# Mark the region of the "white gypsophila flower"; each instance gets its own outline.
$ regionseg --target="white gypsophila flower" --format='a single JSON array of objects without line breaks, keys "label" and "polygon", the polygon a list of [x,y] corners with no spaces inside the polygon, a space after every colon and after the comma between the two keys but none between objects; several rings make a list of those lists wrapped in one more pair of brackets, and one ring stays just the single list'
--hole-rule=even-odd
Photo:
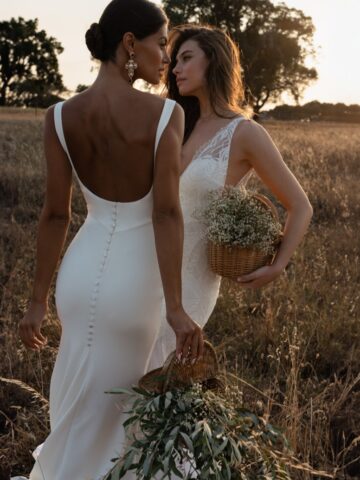
[{"label": "white gypsophila flower", "polygon": [[281,234],[281,226],[278,221],[266,207],[256,198],[252,192],[248,192],[244,187],[240,189],[232,186],[226,186],[226,187],[216,190],[210,192],[208,206],[202,214],[202,218],[206,224],[207,232],[207,238],[214,243],[219,244],[226,244],[230,246],[240,246],[244,248],[252,248],[268,254],[274,253],[274,246]]}]

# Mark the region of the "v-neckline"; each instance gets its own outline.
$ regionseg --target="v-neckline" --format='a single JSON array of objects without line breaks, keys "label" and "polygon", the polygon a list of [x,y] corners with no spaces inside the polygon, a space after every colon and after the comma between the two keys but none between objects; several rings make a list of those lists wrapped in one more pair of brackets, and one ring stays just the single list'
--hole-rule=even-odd
[{"label": "v-neckline", "polygon": [[219,129],[206,141],[201,144],[195,151],[194,155],[192,156],[190,161],[182,172],[181,177],[187,170],[194,161],[207,146],[217,137],[219,133],[220,133],[227,128],[236,120],[243,117],[237,116],[231,120],[225,125]]}]

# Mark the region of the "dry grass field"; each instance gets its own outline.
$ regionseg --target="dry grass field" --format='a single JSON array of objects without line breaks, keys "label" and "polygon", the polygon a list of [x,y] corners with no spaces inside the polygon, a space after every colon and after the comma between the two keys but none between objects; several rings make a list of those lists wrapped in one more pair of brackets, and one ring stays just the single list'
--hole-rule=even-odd
[{"label": "dry grass field", "polygon": [[[244,400],[254,405],[284,430],[297,456],[314,467],[328,471],[335,479],[360,478],[360,333],[359,303],[360,154],[360,125],[280,123],[267,123],[266,127],[274,138],[286,161],[306,190],[314,208],[314,215],[308,234],[280,279],[260,291],[241,291],[225,281],[216,309],[206,327],[207,336],[215,344],[222,364],[235,375],[244,393]],[[59,339],[60,331],[53,306],[44,330],[49,339],[48,346],[40,353],[28,352],[20,343],[17,336],[17,324],[25,309],[30,292],[33,271],[37,222],[44,191],[44,163],[42,147],[42,113],[1,111],[0,116],[0,423],[0,480],[8,480],[9,475],[28,473],[32,464],[31,453],[34,447],[46,437],[48,426],[46,411],[50,377]],[[73,215],[69,241],[82,221],[85,210],[79,191],[75,188],[73,200]],[[300,471],[293,474],[294,479],[312,478],[309,473]],[[254,179],[251,186],[259,187]]]}]

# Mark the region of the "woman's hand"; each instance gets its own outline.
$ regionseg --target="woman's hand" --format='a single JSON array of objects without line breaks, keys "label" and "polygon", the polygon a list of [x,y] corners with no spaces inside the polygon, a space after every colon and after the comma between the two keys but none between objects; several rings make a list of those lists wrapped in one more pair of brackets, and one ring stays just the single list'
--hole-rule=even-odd
[{"label": "woman's hand", "polygon": [[32,301],[26,313],[19,323],[19,335],[21,339],[25,346],[31,349],[39,350],[45,346],[48,340],[41,334],[41,326],[44,319],[47,313],[47,302],[38,302]]},{"label": "woman's hand", "polygon": [[204,345],[203,332],[200,326],[189,317],[183,309],[178,310],[167,314],[167,320],[169,324],[174,331],[176,336],[176,356],[179,362],[181,360],[184,365],[186,361],[190,361],[192,365],[203,355]]},{"label": "woman's hand", "polygon": [[269,283],[278,278],[284,269],[277,266],[274,264],[270,266],[265,266],[258,269],[248,274],[239,277],[236,281],[241,287],[248,289],[254,289],[259,288]]}]

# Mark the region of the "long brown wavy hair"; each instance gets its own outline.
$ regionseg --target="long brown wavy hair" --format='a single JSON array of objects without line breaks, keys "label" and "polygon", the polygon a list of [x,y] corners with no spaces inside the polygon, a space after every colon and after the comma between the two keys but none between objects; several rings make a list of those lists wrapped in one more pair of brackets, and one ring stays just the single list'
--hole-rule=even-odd
[{"label": "long brown wavy hair", "polygon": [[170,63],[168,67],[166,80],[167,96],[177,101],[183,108],[185,112],[185,127],[184,144],[190,135],[200,115],[200,109],[198,99],[192,96],[181,96],[176,83],[176,78],[173,72],[177,62],[176,58],[181,45],[188,40],[194,40],[204,52],[209,62],[206,74],[206,78],[209,95],[210,103],[215,113],[222,118],[232,118],[223,114],[224,111],[230,111],[249,117],[249,110],[245,104],[245,95],[239,51],[233,40],[223,31],[213,26],[185,24],[173,28],[169,36],[169,47]]}]

